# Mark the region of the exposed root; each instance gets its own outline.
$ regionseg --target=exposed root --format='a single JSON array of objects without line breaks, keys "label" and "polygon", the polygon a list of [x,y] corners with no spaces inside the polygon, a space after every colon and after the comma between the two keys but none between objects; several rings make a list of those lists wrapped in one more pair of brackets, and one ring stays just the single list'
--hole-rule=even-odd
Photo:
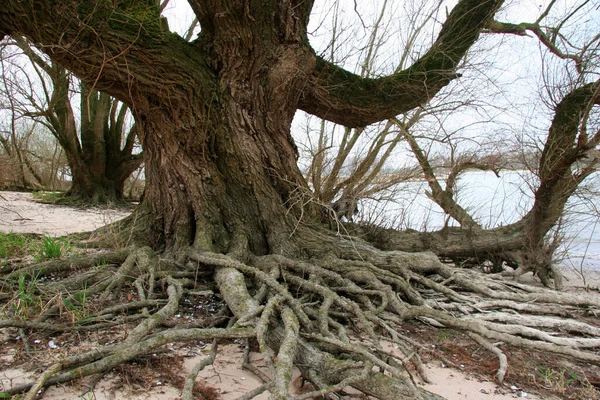
[{"label": "exposed root", "polygon": [[[156,269],[157,258],[149,247],[142,247],[130,253],[117,272],[107,285],[101,298],[101,302],[105,302],[112,293],[116,293],[125,280],[130,280],[134,277],[140,277],[135,280],[136,286],[140,300],[146,300],[147,297],[141,283],[138,279],[145,277],[143,272],[151,272],[154,276]],[[154,285],[154,278],[150,287],[152,289]],[[134,270],[138,267],[137,271]]]},{"label": "exposed root", "polygon": [[[202,340],[207,340],[227,338],[246,338],[253,337],[253,329],[173,329],[163,331],[156,335],[151,336],[140,342],[128,345],[123,344],[101,347],[92,351],[75,356],[69,357],[64,361],[62,370],[70,368],[67,372],[46,378],[44,386],[68,382],[77,379],[100,373],[104,373],[116,367],[137,357],[154,352],[159,348],[167,343],[180,342],[184,343]],[[14,387],[8,392],[12,395],[30,390],[35,383],[30,383]]]},{"label": "exposed root", "polygon": [[504,381],[508,366],[508,361],[506,355],[496,346],[488,342],[484,338],[477,334],[473,333],[469,333],[470,338],[471,337],[484,348],[493,353],[498,357],[499,361],[499,366],[498,370],[496,374],[496,379],[498,383],[502,384]]},{"label": "exposed root", "polygon": [[216,339],[214,340],[212,346],[210,356],[202,360],[195,365],[190,373],[187,377],[182,392],[182,396],[181,396],[183,400],[194,400],[193,389],[195,381],[199,373],[207,366],[213,364],[215,358],[217,353],[218,348]]},{"label": "exposed root", "polygon": [[270,382],[269,376],[265,374],[262,370],[252,364],[250,360],[250,352],[251,348],[249,340],[246,340],[246,344],[243,356],[243,362],[242,367],[249,371],[255,375],[263,381],[261,382]]},{"label": "exposed root", "polygon": [[37,397],[38,393],[44,386],[49,378],[61,371],[63,366],[61,362],[60,362],[53,365],[49,368],[44,371],[33,385],[26,395],[25,394],[24,400],[33,400]]},{"label": "exposed root", "polygon": [[[266,364],[267,373],[249,363],[247,344],[244,366],[261,377],[265,384],[243,397],[250,398],[268,390],[273,398],[288,398],[293,367],[298,367],[304,379],[312,383],[313,390],[292,397],[299,400],[341,393],[349,387],[380,399],[436,399],[440,397],[416,387],[413,374],[427,380],[419,357],[429,350],[401,331],[408,320],[424,320],[433,325],[462,331],[498,358],[497,382],[502,383],[509,367],[504,346],[519,346],[592,363],[599,363],[600,327],[571,318],[600,310],[599,297],[567,294],[518,284],[492,275],[484,276],[468,271],[458,271],[441,263],[433,256],[361,249],[359,258],[355,251],[335,257],[301,261],[278,255],[244,258],[244,262],[226,255],[190,250],[176,259],[160,259],[148,248],[133,249],[123,260],[121,266],[96,279],[92,285],[69,292],[71,304],[85,292],[93,304],[87,314],[77,319],[65,319],[65,293],[55,290],[45,298],[43,281],[28,296],[39,296],[43,311],[38,319],[15,316],[0,321],[0,328],[13,327],[37,332],[80,331],[101,324],[123,324],[137,316],[140,320],[120,342],[68,357],[51,367],[35,382],[11,389],[11,393],[25,392],[37,393],[42,387],[108,371],[123,363],[158,350],[167,343],[238,338],[255,338]],[[176,316],[185,306],[185,299],[197,301],[211,292],[204,289],[197,276],[212,277],[233,315],[227,328],[200,328],[178,323]],[[182,396],[187,400],[194,398],[194,383],[200,371],[214,361],[217,350],[215,341],[210,356],[196,365],[185,381]],[[33,267],[38,278],[48,271],[48,267]],[[86,269],[91,271],[95,264],[88,261]]]},{"label": "exposed root", "polygon": [[118,251],[102,252],[97,254],[84,256],[76,256],[65,259],[59,259],[51,260],[36,264],[28,265],[24,265],[16,268],[5,276],[6,279],[13,279],[17,278],[21,275],[37,276],[48,275],[53,273],[70,272],[78,271],[91,268],[100,265],[121,264],[130,252],[129,250],[120,250]]},{"label": "exposed root", "polygon": [[299,326],[298,319],[289,307],[285,307],[281,312],[281,316],[284,326],[285,335],[279,349],[275,365],[275,374],[273,378],[273,398],[287,398],[288,390],[291,381],[293,365],[298,344],[299,336]]}]

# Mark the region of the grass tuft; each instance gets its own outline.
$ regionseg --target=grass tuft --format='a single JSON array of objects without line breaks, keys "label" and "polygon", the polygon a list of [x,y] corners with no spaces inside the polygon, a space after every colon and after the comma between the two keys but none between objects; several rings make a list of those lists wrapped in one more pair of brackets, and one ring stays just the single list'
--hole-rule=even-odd
[{"label": "grass tuft", "polygon": [[30,234],[18,234],[12,233],[0,233],[0,265],[6,266],[18,259],[25,258],[29,256],[39,262],[44,260],[60,258],[72,252],[72,248],[71,243],[65,238],[56,238],[48,236],[41,236]]},{"label": "grass tuft", "polygon": [[15,318],[22,320],[27,320],[38,315],[43,305],[42,299],[38,287],[38,281],[37,277],[29,274],[21,274],[18,278],[11,280],[9,289],[12,293],[12,298],[1,308],[7,318]]},{"label": "grass tuft", "polygon": [[45,204],[77,206],[81,205],[76,201],[67,196],[65,196],[65,192],[49,192],[33,191],[32,196],[37,202]]},{"label": "grass tuft", "polygon": [[67,239],[61,238],[57,238],[45,236],[39,242],[34,245],[35,253],[33,256],[37,261],[60,258],[71,251],[71,246]]},{"label": "grass tuft", "polygon": [[594,400],[598,400],[598,393],[593,386],[584,375],[580,376],[573,370],[561,368],[559,370],[549,366],[542,365],[535,368],[535,373],[529,374],[530,380],[546,388],[563,395],[569,395],[568,398],[578,398],[582,396],[587,399]]},{"label": "grass tuft", "polygon": [[28,248],[31,237],[27,235],[16,234],[12,232],[8,234],[0,233],[0,258],[5,259],[19,257],[21,257],[27,254],[29,250]]}]

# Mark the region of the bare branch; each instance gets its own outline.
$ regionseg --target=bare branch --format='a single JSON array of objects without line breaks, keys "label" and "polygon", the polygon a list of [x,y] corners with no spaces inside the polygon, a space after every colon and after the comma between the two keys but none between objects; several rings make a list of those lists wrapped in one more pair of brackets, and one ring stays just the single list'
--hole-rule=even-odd
[{"label": "bare branch", "polygon": [[393,75],[377,79],[364,79],[330,63],[319,57],[313,75],[309,77],[300,106],[306,112],[349,127],[363,126],[390,118],[426,102],[451,81],[458,77],[456,69],[465,53],[477,39],[499,8],[501,1],[472,1],[462,0],[450,13],[437,39],[428,52],[410,67]]}]

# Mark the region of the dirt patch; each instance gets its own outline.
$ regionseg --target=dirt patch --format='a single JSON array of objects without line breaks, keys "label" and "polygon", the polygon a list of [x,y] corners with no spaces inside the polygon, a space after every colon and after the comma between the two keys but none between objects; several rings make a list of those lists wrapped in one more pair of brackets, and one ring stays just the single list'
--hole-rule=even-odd
[{"label": "dirt patch", "polygon": [[[598,399],[600,384],[600,366],[587,363],[577,363],[565,358],[498,344],[499,348],[507,355],[509,367],[505,379],[505,384],[501,386],[495,385],[492,391],[487,384],[493,384],[495,374],[499,367],[498,358],[463,333],[429,326],[428,325],[407,325],[407,332],[413,337],[418,337],[422,344],[428,343],[432,350],[424,359],[428,366],[434,366],[436,382],[432,385],[426,387],[435,392],[440,384],[445,385],[448,377],[456,376],[456,380],[467,377],[471,384],[465,384],[466,390],[459,386],[457,393],[463,395],[472,386],[481,385],[480,393],[488,395],[507,395],[511,397],[523,397],[523,393],[527,393],[527,398],[554,399]],[[438,379],[445,374],[439,369],[446,370],[446,379]],[[479,398],[479,397],[459,397],[458,398]]]}]

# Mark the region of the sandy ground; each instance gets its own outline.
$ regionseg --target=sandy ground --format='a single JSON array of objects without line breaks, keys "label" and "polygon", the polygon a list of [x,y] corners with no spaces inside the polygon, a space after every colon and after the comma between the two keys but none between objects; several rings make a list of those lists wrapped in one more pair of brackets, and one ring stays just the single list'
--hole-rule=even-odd
[{"label": "sandy ground", "polygon": [[[467,375],[458,370],[429,364],[425,366],[428,376],[435,383],[427,384],[420,382],[421,386],[450,400],[477,399],[503,400],[523,397],[536,400],[550,400],[554,398],[540,396],[526,392],[509,383],[503,386],[487,381],[483,381]],[[60,386],[50,388],[45,392],[44,399],[56,400],[85,399],[105,400],[116,399],[139,400],[143,399],[156,400],[180,400],[179,390],[158,380],[154,381],[151,387],[145,388],[133,387],[122,383],[115,374],[111,373],[97,383],[92,393],[82,395],[86,390],[85,385]],[[198,379],[206,386],[215,388],[220,394],[222,400],[234,400],[260,385],[261,381],[253,374],[242,368],[241,362],[243,349],[240,345],[232,344],[220,347],[214,365],[206,368],[200,373]],[[0,372],[0,388],[27,382],[34,378],[34,374],[18,369],[13,369]],[[189,372],[197,362],[208,355],[209,345],[199,354],[185,359],[183,377]],[[264,370],[260,354],[251,354],[252,363]],[[299,379],[295,379],[290,389],[292,393],[302,393],[304,388],[298,388]],[[270,395],[266,391],[255,399],[266,400]]]},{"label": "sandy ground", "polygon": [[[0,192],[0,232],[39,233],[56,236],[83,231],[89,231],[127,216],[127,212],[101,209],[83,209],[64,206],[53,206],[34,202],[28,193]],[[521,397],[533,399],[543,398],[516,388],[516,383],[507,382],[502,388],[490,381],[483,381],[467,375],[461,371],[430,362],[425,367],[432,384],[421,384],[426,388],[449,399],[511,399]],[[231,344],[220,348],[214,366],[206,368],[198,378],[206,386],[217,388],[223,400],[234,399],[260,385],[260,380],[251,373],[243,369],[241,363],[243,348],[239,345]],[[159,381],[142,391],[120,383],[121,387],[115,387],[114,381],[119,377],[112,373],[102,379],[95,387],[94,391],[82,396],[82,388],[78,385],[53,387],[45,393],[44,398],[56,400],[69,399],[179,399],[180,394],[178,390]],[[186,376],[197,361],[207,356],[210,345],[204,345],[173,349],[174,353],[184,351],[185,361],[180,375]],[[4,388],[31,380],[35,374],[21,369],[0,370],[0,392]],[[0,342],[16,341],[17,331],[0,331]],[[570,272],[568,284],[571,288],[582,287],[583,281],[574,274]],[[593,276],[587,276],[587,283],[597,287],[600,282],[600,275],[597,271]],[[0,356],[0,360],[10,358],[12,349]],[[254,354],[254,361],[260,368],[261,364],[260,355]],[[67,347],[68,343],[51,344],[59,347],[48,351],[58,351],[62,345]],[[258,397],[261,399],[269,397],[266,393]],[[390,344],[390,352],[394,350]]]},{"label": "sandy ground", "polygon": [[72,233],[91,231],[109,223],[114,222],[127,216],[129,212],[116,210],[96,208],[79,208],[44,204],[33,201],[32,193],[12,192],[0,191],[0,232],[27,233],[38,233],[53,236],[60,236]]}]

